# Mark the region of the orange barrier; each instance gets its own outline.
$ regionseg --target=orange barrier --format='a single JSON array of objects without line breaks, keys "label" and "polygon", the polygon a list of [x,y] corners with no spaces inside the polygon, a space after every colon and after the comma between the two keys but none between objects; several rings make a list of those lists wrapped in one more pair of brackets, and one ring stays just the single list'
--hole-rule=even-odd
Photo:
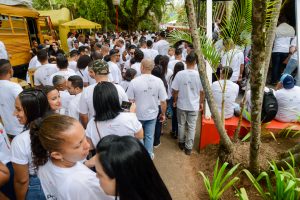
[{"label": "orange barrier", "polygon": [[[204,115],[202,118],[202,123],[200,135],[200,140],[199,145],[200,149],[204,149],[207,145],[212,144],[219,144],[220,138],[217,130],[214,123],[213,119],[208,120],[204,118]],[[300,130],[300,124],[298,123],[285,123],[274,120],[273,120],[267,124],[266,128],[274,132],[278,132],[284,129]],[[236,127],[237,127],[239,118],[237,117],[232,117],[232,118],[225,120],[225,128],[227,132],[228,135],[232,138],[234,134]],[[249,132],[251,124],[247,121],[243,119],[241,129],[239,135],[242,137],[246,135]]]}]

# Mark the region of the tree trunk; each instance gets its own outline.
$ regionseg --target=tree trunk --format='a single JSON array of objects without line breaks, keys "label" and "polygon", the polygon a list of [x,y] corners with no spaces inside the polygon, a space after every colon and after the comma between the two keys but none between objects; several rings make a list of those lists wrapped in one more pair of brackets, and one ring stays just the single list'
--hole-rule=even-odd
[{"label": "tree trunk", "polygon": [[260,141],[261,133],[261,111],[263,98],[264,80],[264,68],[265,63],[266,32],[265,26],[266,12],[266,2],[261,0],[253,0],[252,26],[252,55],[251,59],[252,63],[252,67],[250,80],[251,88],[251,106],[252,104],[251,113],[251,128],[252,132],[250,144],[250,161],[249,166],[251,171],[255,173],[259,173],[259,164],[258,159],[261,140]]},{"label": "tree trunk", "polygon": [[195,50],[198,56],[199,63],[199,67],[198,68],[201,79],[201,81],[205,94],[209,107],[211,111],[214,122],[220,136],[220,142],[221,148],[224,148],[224,152],[226,156],[232,152],[232,143],[228,135],[227,134],[218,111],[216,104],[213,97],[211,87],[208,79],[206,73],[205,67],[205,63],[201,50],[200,44],[200,40],[197,29],[196,17],[194,7],[193,0],[185,0],[185,4],[187,12],[189,24]]}]

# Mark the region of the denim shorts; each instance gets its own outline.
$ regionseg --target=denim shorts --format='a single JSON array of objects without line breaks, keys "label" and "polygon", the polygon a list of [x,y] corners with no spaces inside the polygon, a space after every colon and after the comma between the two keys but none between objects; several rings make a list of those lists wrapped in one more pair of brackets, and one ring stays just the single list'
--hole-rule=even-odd
[{"label": "denim shorts", "polygon": [[26,200],[46,200],[45,195],[42,188],[40,180],[36,175],[30,175],[29,179],[29,183],[28,190],[26,196]]}]

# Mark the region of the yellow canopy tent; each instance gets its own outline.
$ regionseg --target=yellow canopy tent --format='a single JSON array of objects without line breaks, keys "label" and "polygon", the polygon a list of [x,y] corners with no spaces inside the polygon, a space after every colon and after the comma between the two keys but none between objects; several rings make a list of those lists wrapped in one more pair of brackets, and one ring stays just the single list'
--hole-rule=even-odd
[{"label": "yellow canopy tent", "polygon": [[62,44],[62,48],[67,52],[68,52],[67,39],[67,35],[70,30],[83,29],[97,29],[101,28],[101,25],[83,18],[80,17],[72,21],[64,23],[59,26],[60,38]]}]

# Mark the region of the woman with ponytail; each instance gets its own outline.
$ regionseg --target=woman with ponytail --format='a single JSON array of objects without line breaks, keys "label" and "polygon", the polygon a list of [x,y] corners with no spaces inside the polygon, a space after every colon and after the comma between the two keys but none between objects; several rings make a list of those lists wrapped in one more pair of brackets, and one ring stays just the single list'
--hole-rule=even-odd
[{"label": "woman with ponytail", "polygon": [[24,125],[24,131],[13,139],[11,146],[11,150],[12,156],[11,160],[13,164],[14,172],[14,186],[16,194],[17,199],[35,199],[40,200],[45,199],[38,177],[37,177],[35,169],[32,164],[32,159],[31,142],[29,132],[29,126],[32,121],[38,118],[43,116],[50,111],[50,107],[48,102],[47,97],[41,90],[33,89],[28,89],[21,92],[16,99],[15,104],[15,110],[14,115],[16,116],[20,123]]},{"label": "woman with ponytail", "polygon": [[30,135],[32,143],[33,161],[34,165],[38,168],[38,175],[41,181],[41,184],[47,199],[68,200],[80,200],[84,199],[93,200],[108,200],[112,198],[106,195],[99,186],[96,174],[79,161],[82,161],[88,155],[90,146],[86,138],[84,129],[80,123],[75,119],[68,116],[55,114],[46,117],[46,118],[37,120],[32,123],[30,129]]}]

